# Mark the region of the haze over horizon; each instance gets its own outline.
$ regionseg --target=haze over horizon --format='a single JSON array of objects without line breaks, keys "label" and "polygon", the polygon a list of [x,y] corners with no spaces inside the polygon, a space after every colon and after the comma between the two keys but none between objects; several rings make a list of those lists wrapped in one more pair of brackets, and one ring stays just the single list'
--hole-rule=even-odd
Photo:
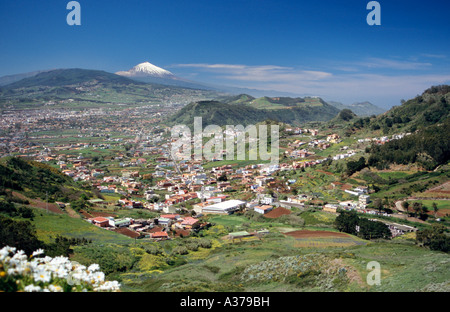
[{"label": "haze over horizon", "polygon": [[316,96],[346,104],[368,101],[382,108],[389,108],[400,104],[400,100],[411,98],[433,85],[450,83],[449,41],[450,25],[447,15],[450,4],[440,2],[438,6],[421,1],[381,1],[381,26],[369,26],[366,21],[368,1],[335,1],[327,0],[313,3],[304,1],[236,1],[200,0],[185,2],[176,0],[161,2],[124,1],[92,2],[81,0],[81,26],[69,26],[66,22],[68,1],[51,0],[43,2],[24,0],[20,1],[1,1],[0,6],[0,76],[57,68],[79,68],[104,70],[110,72],[126,71],[138,64],[147,61],[180,77],[202,83]]}]

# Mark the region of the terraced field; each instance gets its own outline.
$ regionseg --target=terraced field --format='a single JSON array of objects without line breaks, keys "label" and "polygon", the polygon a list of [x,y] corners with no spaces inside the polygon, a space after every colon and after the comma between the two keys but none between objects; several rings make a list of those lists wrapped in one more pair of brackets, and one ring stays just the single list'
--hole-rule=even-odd
[{"label": "terraced field", "polygon": [[353,236],[344,233],[327,231],[298,230],[284,233],[284,235],[289,236],[295,238],[294,246],[297,247],[304,248],[313,247],[317,248],[334,247],[346,247],[358,245],[364,245],[368,243],[363,240]]}]

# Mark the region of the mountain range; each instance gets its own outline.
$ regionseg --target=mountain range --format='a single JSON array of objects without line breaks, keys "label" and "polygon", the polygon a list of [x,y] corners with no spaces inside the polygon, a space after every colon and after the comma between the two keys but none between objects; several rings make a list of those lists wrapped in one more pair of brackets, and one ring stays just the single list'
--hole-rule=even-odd
[{"label": "mountain range", "polygon": [[74,69],[56,69],[58,70],[45,71],[0,87],[0,108],[12,109],[37,108],[49,105],[55,108],[71,107],[86,108],[125,105],[137,106],[167,103],[184,105],[194,101],[211,99],[217,97],[218,93],[214,91],[185,88],[153,83],[147,83],[111,73],[98,70]]},{"label": "mountain range", "polygon": [[[315,98],[311,97],[300,98],[293,94],[267,90],[256,90],[252,89],[209,85],[181,78],[167,70],[147,62],[143,62],[125,71],[119,71],[113,74],[104,71],[80,69],[66,69],[44,70],[21,74],[0,77],[0,106],[3,99],[9,102],[14,98],[25,97],[30,100],[29,91],[22,88],[31,88],[44,85],[46,89],[36,93],[36,89],[31,91],[34,100],[46,99],[56,94],[59,99],[68,96],[80,95],[82,88],[94,88],[98,90],[100,86],[108,90],[112,88],[115,92],[127,92],[125,86],[129,89],[133,86],[142,89],[149,89],[148,86],[152,85],[151,89],[165,87],[167,92],[180,94],[184,92],[191,93],[195,90],[202,90],[209,91],[208,96],[203,96],[204,100],[212,99],[214,92],[220,93],[237,94],[237,101],[258,109],[276,109],[291,105],[296,102],[300,103]],[[348,108],[359,116],[377,115],[386,111],[368,102],[361,102],[347,105],[334,101],[330,101],[326,103],[340,110]],[[227,103],[235,104],[232,96],[222,96],[217,100]],[[138,101],[142,101],[146,92],[141,90]],[[82,100],[89,100],[85,95]],[[176,87],[169,92],[170,87]],[[243,96],[248,99],[243,102]],[[129,90],[132,94],[135,91]],[[218,97],[219,93],[214,95]]]}]

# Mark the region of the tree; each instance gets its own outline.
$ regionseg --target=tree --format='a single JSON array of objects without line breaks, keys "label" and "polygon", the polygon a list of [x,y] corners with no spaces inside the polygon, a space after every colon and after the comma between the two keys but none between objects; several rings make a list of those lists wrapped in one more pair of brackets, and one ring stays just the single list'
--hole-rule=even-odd
[{"label": "tree", "polygon": [[391,232],[386,224],[383,223],[378,221],[372,221],[361,217],[358,223],[359,227],[359,231],[358,236],[364,239],[375,239],[379,238],[388,239],[392,236]]},{"label": "tree", "polygon": [[450,252],[450,238],[445,232],[445,227],[440,224],[433,224],[431,228],[429,228],[416,232],[416,243],[421,246],[429,248],[432,250],[437,250],[446,252]]},{"label": "tree", "polygon": [[19,250],[23,250],[28,256],[34,251],[40,248],[44,248],[44,243],[37,238],[36,233],[35,227],[28,221],[17,221],[6,217],[0,216],[0,248],[6,246],[15,247]]},{"label": "tree", "polygon": [[386,210],[389,210],[390,206],[390,202],[388,198],[386,197],[384,197],[383,206]]},{"label": "tree", "polygon": [[228,180],[228,179],[225,173],[222,173],[217,180],[217,181],[222,182],[224,182]]},{"label": "tree", "polygon": [[342,109],[338,115],[338,118],[342,119],[340,120],[348,121],[352,119],[356,116],[350,109]]},{"label": "tree", "polygon": [[382,200],[380,198],[376,198],[373,203],[375,209],[378,209],[381,213],[381,211],[383,207]]},{"label": "tree", "polygon": [[366,167],[366,161],[364,157],[360,157],[358,161],[348,161],[347,163],[347,167],[346,174],[349,176],[356,172],[361,170]]},{"label": "tree", "polygon": [[436,218],[438,210],[437,204],[434,202],[433,201],[432,206],[434,213],[434,217]]},{"label": "tree", "polygon": [[348,233],[353,235],[357,234],[356,227],[358,224],[359,219],[355,212],[353,211],[348,211],[342,210],[339,215],[335,220],[335,227],[341,232],[342,232]]},{"label": "tree", "polygon": [[417,217],[419,213],[423,212],[422,211],[422,204],[419,202],[414,202],[412,207],[414,212],[414,216]]},{"label": "tree", "polygon": [[402,202],[401,205],[403,209],[407,212],[408,212],[409,206],[409,202],[405,200],[405,201]]},{"label": "tree", "polygon": [[[364,239],[376,239],[378,238],[389,239],[392,235],[387,225],[379,221],[372,221],[365,218],[359,218],[355,211],[339,211],[339,215],[335,221],[335,226],[339,231],[354,235],[358,235]],[[359,232],[357,229],[359,226]]]}]

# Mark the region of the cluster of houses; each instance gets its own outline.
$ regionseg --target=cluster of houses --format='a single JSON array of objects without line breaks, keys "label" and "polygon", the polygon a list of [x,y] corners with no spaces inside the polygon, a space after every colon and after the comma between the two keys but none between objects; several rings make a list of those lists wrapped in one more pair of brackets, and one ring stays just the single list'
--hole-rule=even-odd
[{"label": "cluster of houses", "polygon": [[313,136],[319,135],[317,134],[319,133],[318,129],[311,129],[296,127],[294,128],[285,128],[285,132],[296,135],[301,134],[309,134]]},{"label": "cluster of houses", "polygon": [[411,133],[403,133],[399,134],[395,134],[393,135],[389,138],[388,136],[384,136],[377,138],[372,138],[358,139],[358,141],[359,143],[370,142],[374,143],[378,145],[382,145],[392,140],[397,140],[409,135],[411,135]]},{"label": "cluster of houses", "polygon": [[175,213],[173,214],[161,214],[158,218],[150,219],[136,219],[130,218],[116,219],[113,217],[98,217],[88,218],[87,221],[99,227],[109,230],[115,231],[134,238],[147,238],[156,240],[169,239],[177,235],[189,236],[192,231],[197,231],[205,227],[210,227],[209,223],[202,222],[197,218],[190,216],[185,216]]},{"label": "cluster of houses", "polygon": [[356,156],[356,152],[353,150],[349,150],[349,151],[345,153],[339,154],[332,156],[333,161],[334,160],[338,160],[343,159],[354,156],[355,154]]}]

